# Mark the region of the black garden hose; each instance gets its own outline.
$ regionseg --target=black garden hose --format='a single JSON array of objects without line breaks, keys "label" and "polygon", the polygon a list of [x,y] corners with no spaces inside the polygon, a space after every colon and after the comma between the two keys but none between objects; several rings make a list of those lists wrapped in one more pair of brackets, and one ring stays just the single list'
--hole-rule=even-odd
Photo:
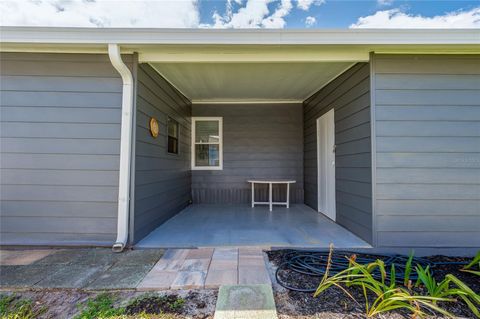
[{"label": "black garden hose", "polygon": [[[318,282],[324,276],[329,254],[329,251],[300,251],[292,250],[284,254],[283,260],[276,270],[275,274],[277,282],[283,287],[290,290],[301,292],[314,292],[317,288],[306,288],[294,287],[294,284],[282,278],[281,274],[288,271],[303,275],[318,277]],[[409,257],[402,255],[364,255],[349,251],[334,251],[332,255],[329,275],[333,275],[345,269],[349,266],[349,257],[353,255],[357,255],[355,261],[360,264],[367,264],[373,262],[379,259],[385,263],[386,269],[389,272],[393,263],[395,266],[395,276],[398,283],[403,283],[405,274],[405,266]],[[412,261],[412,268],[419,264],[424,268],[429,266],[432,273],[436,265],[455,264],[464,264],[457,262],[433,262],[423,258],[414,257]],[[413,268],[409,277],[413,283],[419,278]],[[381,276],[380,272],[377,270],[372,273],[374,278],[380,280]]]}]

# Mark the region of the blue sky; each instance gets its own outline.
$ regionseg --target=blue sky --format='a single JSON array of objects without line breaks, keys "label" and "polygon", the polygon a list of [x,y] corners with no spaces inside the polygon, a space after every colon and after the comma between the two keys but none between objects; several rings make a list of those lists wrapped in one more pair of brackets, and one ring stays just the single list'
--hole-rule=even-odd
[{"label": "blue sky", "polygon": [[480,0],[461,1],[431,0],[310,0],[129,0],[0,0],[0,25],[48,26],[117,27],[195,28],[480,28]]},{"label": "blue sky", "polygon": [[[398,9],[411,15],[420,15],[424,17],[442,16],[450,12],[454,12],[459,10],[468,11],[480,7],[480,0],[476,1],[424,1],[420,0],[410,1],[403,1],[399,0],[395,1],[359,0],[354,1],[340,0],[330,0],[318,5],[312,4],[307,11],[295,8],[285,18],[286,28],[306,28],[305,19],[310,16],[316,18],[315,28],[347,28],[358,20],[358,18],[373,15],[376,11],[381,11]],[[201,23],[212,23],[212,15],[215,10],[222,14],[225,14],[226,1],[216,0],[204,0],[199,2],[199,8]],[[268,5],[273,11],[278,2],[273,2]]]}]

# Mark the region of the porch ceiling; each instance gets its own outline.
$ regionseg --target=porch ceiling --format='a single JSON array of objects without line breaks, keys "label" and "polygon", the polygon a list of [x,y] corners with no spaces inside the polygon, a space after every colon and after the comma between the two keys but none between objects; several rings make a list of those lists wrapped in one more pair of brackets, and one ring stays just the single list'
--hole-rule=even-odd
[{"label": "porch ceiling", "polygon": [[243,63],[150,63],[153,67],[194,103],[213,102],[260,101],[284,101],[301,102],[353,64],[352,62],[296,62],[292,63],[278,62],[245,62]]}]

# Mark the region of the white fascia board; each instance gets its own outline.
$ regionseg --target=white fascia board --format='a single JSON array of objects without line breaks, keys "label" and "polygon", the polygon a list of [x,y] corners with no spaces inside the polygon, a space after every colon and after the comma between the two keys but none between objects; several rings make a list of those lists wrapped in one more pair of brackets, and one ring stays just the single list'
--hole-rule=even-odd
[{"label": "white fascia board", "polygon": [[124,44],[263,44],[279,45],[292,44],[327,44],[331,45],[358,44],[366,45],[385,44],[480,44],[480,29],[355,29],[333,30],[290,30],[247,29],[157,29],[135,28],[82,28],[42,27],[10,27],[2,26],[0,30],[0,39],[2,43],[25,43],[76,44],[107,44],[111,43]]}]

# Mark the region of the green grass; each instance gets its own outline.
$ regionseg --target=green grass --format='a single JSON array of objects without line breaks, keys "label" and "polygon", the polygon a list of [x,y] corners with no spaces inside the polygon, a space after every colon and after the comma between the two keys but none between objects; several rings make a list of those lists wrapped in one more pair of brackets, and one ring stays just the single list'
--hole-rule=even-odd
[{"label": "green grass", "polygon": [[170,313],[163,313],[161,310],[160,313],[149,313],[127,314],[126,308],[131,307],[137,307],[146,302],[155,304],[161,303],[169,311],[175,312],[179,311],[183,308],[185,301],[181,298],[170,298],[159,296],[147,295],[141,296],[130,301],[126,307],[116,307],[114,297],[110,294],[103,293],[93,298],[88,299],[84,304],[79,305],[80,312],[74,319],[175,319],[180,318],[179,315]]},{"label": "green grass", "polygon": [[23,298],[18,297],[14,295],[0,295],[0,319],[35,319],[47,310],[45,307],[35,307],[33,301]]},{"label": "green grass", "polygon": [[84,304],[79,306],[81,312],[74,319],[91,319],[114,318],[119,318],[125,313],[125,309],[120,307],[118,308],[114,307],[114,301],[112,296],[108,294],[104,293],[99,295],[92,299],[90,299]]}]

